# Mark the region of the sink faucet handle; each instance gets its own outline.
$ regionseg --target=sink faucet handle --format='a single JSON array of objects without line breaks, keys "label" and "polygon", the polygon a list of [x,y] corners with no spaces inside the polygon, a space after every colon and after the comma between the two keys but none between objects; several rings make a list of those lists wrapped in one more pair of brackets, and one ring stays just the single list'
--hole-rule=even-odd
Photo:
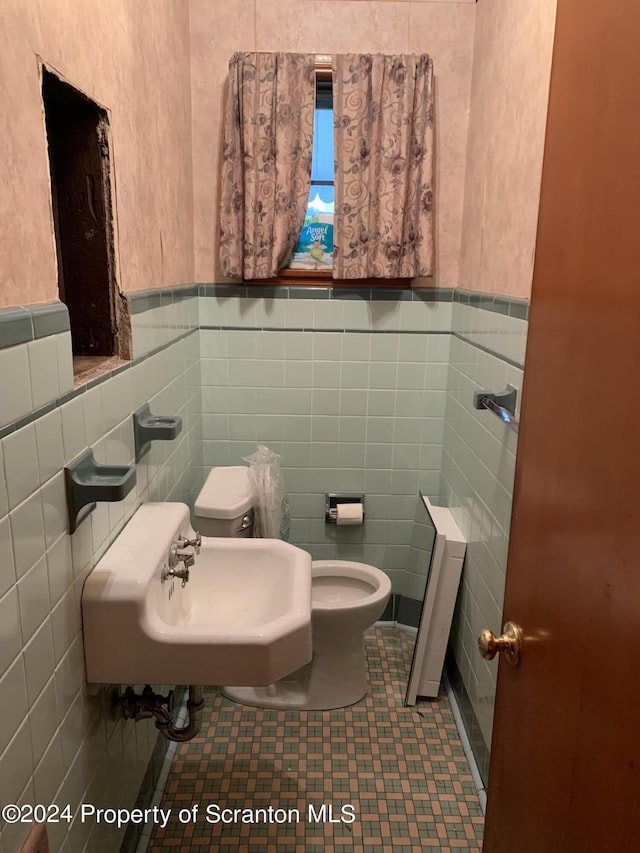
[{"label": "sink faucet handle", "polygon": [[179,548],[189,547],[193,547],[195,551],[195,554],[199,554],[200,552],[202,541],[202,536],[198,531],[194,531],[195,535],[193,539],[189,539],[188,537],[184,536],[178,536],[176,541]]},{"label": "sink faucet handle", "polygon": [[169,550],[168,561],[168,565],[170,569],[174,569],[181,561],[187,569],[195,565],[195,553],[190,551],[184,551],[182,547],[177,543],[174,543]]},{"label": "sink faucet handle", "polygon": [[164,583],[169,580],[177,578],[182,580],[181,586],[184,588],[190,577],[189,569],[193,564],[193,562],[188,563],[185,559],[183,568],[179,569],[167,567],[164,567],[161,573],[161,582]]},{"label": "sink faucet handle", "polygon": [[193,553],[186,553],[178,550],[177,555],[183,563],[186,569],[195,566],[195,557]]}]

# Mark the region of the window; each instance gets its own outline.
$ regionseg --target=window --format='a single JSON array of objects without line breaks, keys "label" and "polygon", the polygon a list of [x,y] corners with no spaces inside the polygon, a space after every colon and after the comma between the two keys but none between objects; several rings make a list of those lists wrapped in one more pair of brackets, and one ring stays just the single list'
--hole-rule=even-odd
[{"label": "window", "polygon": [[[408,279],[368,279],[342,280],[332,278],[335,206],[334,118],[333,99],[333,77],[331,64],[317,64],[316,69],[316,99],[314,117],[313,150],[310,191],[304,225],[298,243],[288,264],[281,270],[275,283],[303,285],[329,284],[336,287],[346,286],[351,288],[361,286],[405,289],[409,287]],[[266,283],[274,284],[273,280]]]},{"label": "window", "polygon": [[331,273],[333,264],[334,177],[333,112],[332,83],[331,69],[318,67],[316,71],[316,102],[314,116],[313,151],[310,191],[305,220],[300,238],[286,269]]},{"label": "window", "polygon": [[293,279],[301,283],[331,282],[335,286],[408,286],[415,278],[433,275],[434,252],[433,179],[433,67],[429,55],[340,54],[332,57],[332,69],[319,74],[312,54],[264,53],[235,53],[230,60],[225,118],[220,206],[220,265],[223,276],[272,285]]},{"label": "window", "polygon": [[[113,359],[131,357],[126,343],[131,337],[123,333],[128,321],[122,311],[115,276],[115,258],[111,192],[111,164],[109,144],[109,123],[106,111],[80,92],[43,67],[42,72],[42,88],[51,181],[52,203],[58,270],[59,295],[69,312],[76,381],[85,381],[95,373],[111,367]],[[111,363],[98,365],[109,358]]]}]

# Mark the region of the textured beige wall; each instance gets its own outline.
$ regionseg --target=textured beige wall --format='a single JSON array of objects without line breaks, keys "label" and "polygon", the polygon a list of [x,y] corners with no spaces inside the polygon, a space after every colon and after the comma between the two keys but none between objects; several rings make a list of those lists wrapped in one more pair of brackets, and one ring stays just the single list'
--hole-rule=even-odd
[{"label": "textured beige wall", "polygon": [[66,79],[109,110],[112,130],[112,152],[115,165],[117,215],[121,290],[130,291],[193,281],[193,186],[191,156],[191,120],[188,5],[182,0],[2,0],[0,12],[0,269],[0,306],[35,303],[57,298],[57,276],[51,212],[48,165],[37,56]]},{"label": "textured beige wall", "polygon": [[475,290],[529,298],[531,288],[554,29],[557,0],[480,0],[477,6],[467,164],[466,173],[460,286]]},{"label": "textured beige wall", "polygon": [[[189,6],[180,0],[109,0],[79,3],[72,0],[4,0],[0,14],[0,183],[0,306],[46,301],[57,297],[48,171],[37,56],[110,110],[116,182],[120,285],[124,292],[216,277],[217,198],[223,90],[228,58],[234,50],[300,50],[324,53],[345,51],[430,52],[435,62],[437,110],[437,285],[528,296],[530,288],[553,30],[556,0],[510,0],[397,2],[393,0],[320,0],[313,5],[291,0],[191,0]],[[473,28],[477,17],[472,89]],[[470,91],[473,113],[467,142]]]},{"label": "textured beige wall", "polygon": [[397,2],[389,0],[317,0],[313,3],[287,0],[191,0],[191,25],[195,257],[195,276],[198,281],[217,281],[217,223],[218,181],[223,93],[229,59],[234,50],[299,51],[326,54],[341,52],[429,53],[434,59],[437,119],[436,144],[437,217],[436,246],[437,257],[436,280],[439,287],[458,286],[466,141],[471,79],[472,47],[476,4],[467,0],[457,2]]}]

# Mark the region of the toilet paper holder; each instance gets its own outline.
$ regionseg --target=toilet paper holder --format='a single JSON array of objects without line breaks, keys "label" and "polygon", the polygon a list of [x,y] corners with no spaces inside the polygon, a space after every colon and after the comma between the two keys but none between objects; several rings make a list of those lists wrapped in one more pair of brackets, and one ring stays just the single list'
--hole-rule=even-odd
[{"label": "toilet paper holder", "polygon": [[337,508],[340,503],[358,503],[362,505],[362,514],[364,519],[365,513],[364,508],[365,498],[364,494],[359,493],[339,492],[325,493],[325,523],[337,523]]}]

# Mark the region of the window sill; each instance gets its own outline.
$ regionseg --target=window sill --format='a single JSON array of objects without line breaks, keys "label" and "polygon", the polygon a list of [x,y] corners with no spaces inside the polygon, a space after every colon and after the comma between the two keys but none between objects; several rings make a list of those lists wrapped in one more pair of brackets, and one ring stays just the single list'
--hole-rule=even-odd
[{"label": "window sill", "polygon": [[130,362],[117,356],[73,356],[74,389],[86,384]]}]

